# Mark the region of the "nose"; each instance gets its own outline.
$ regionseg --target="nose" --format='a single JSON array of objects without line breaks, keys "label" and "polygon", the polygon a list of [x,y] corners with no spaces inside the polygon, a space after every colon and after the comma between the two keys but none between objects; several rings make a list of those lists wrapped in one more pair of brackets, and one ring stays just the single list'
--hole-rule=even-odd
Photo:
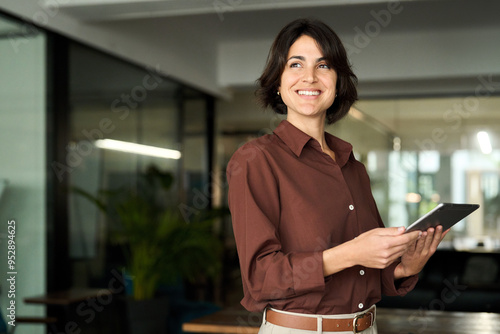
[{"label": "nose", "polygon": [[302,80],[305,82],[313,83],[316,82],[317,78],[316,75],[316,71],[315,67],[309,67],[304,70],[304,74]]}]

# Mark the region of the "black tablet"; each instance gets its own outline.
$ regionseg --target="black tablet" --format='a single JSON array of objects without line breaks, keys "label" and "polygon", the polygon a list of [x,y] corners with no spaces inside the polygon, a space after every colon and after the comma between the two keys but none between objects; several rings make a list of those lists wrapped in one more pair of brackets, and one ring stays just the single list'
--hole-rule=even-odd
[{"label": "black tablet", "polygon": [[448,229],[479,208],[479,204],[467,204],[445,203],[440,203],[440,204],[412,224],[406,229],[405,233],[417,230],[424,231],[431,227],[435,227],[439,225],[443,225],[443,231]]}]

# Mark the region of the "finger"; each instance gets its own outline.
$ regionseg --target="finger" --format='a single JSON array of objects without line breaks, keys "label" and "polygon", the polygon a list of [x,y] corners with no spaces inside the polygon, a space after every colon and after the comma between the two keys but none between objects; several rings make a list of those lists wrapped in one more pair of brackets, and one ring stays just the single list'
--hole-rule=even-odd
[{"label": "finger", "polygon": [[447,231],[443,232],[443,227],[441,226],[437,226],[436,229],[435,233],[434,238],[431,245],[432,250],[436,250],[440,242],[443,240],[444,236],[448,233],[449,229]]},{"label": "finger", "polygon": [[411,242],[418,240],[422,236],[423,232],[421,231],[415,231],[411,232],[405,234],[410,237]]},{"label": "finger", "polygon": [[435,239],[441,240],[441,237],[443,233],[443,227],[440,225],[438,225],[435,230]]},{"label": "finger", "polygon": [[394,246],[406,245],[406,247],[410,247],[412,245],[421,237],[422,233],[421,231],[413,231],[399,236],[395,236],[394,241],[395,241]]},{"label": "finger", "polygon": [[393,227],[381,228],[377,229],[378,234],[381,235],[392,235],[396,236],[397,235],[401,235],[405,232],[405,228],[401,226],[399,227]]},{"label": "finger", "polygon": [[435,229],[433,228],[429,228],[427,231],[427,235],[425,239],[425,242],[423,251],[429,250],[433,243],[435,234]]},{"label": "finger", "polygon": [[418,240],[417,240],[415,248],[415,252],[419,254],[423,251],[425,247],[425,243],[427,236],[428,235],[426,231],[425,232],[424,231]]},{"label": "finger", "polygon": [[413,254],[421,252],[424,246],[425,240],[427,233],[425,232],[419,231],[418,236],[417,234],[417,239],[415,240],[412,239],[412,241],[409,245],[407,251],[408,253]]}]

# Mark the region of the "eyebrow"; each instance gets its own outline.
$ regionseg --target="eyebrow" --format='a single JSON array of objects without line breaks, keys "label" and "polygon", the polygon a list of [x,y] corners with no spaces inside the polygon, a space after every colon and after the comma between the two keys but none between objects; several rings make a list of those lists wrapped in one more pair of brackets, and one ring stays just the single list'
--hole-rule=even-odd
[{"label": "eyebrow", "polygon": [[[297,59],[303,61],[305,61],[305,57],[301,56],[291,56],[287,61],[287,62],[291,60],[292,59]],[[316,60],[316,62],[326,61],[326,57],[321,57]]]}]

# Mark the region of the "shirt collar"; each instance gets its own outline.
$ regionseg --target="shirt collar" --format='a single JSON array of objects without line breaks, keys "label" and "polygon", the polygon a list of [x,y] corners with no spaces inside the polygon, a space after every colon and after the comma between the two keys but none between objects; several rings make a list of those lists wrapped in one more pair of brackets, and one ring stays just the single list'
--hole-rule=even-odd
[{"label": "shirt collar", "polygon": [[[294,126],[286,120],[282,120],[273,133],[280,138],[291,150],[297,157],[300,157],[301,153],[308,142],[315,139]],[[330,149],[335,152],[337,162],[342,168],[352,155],[352,145],[345,141],[326,132],[325,133],[325,138]]]}]

